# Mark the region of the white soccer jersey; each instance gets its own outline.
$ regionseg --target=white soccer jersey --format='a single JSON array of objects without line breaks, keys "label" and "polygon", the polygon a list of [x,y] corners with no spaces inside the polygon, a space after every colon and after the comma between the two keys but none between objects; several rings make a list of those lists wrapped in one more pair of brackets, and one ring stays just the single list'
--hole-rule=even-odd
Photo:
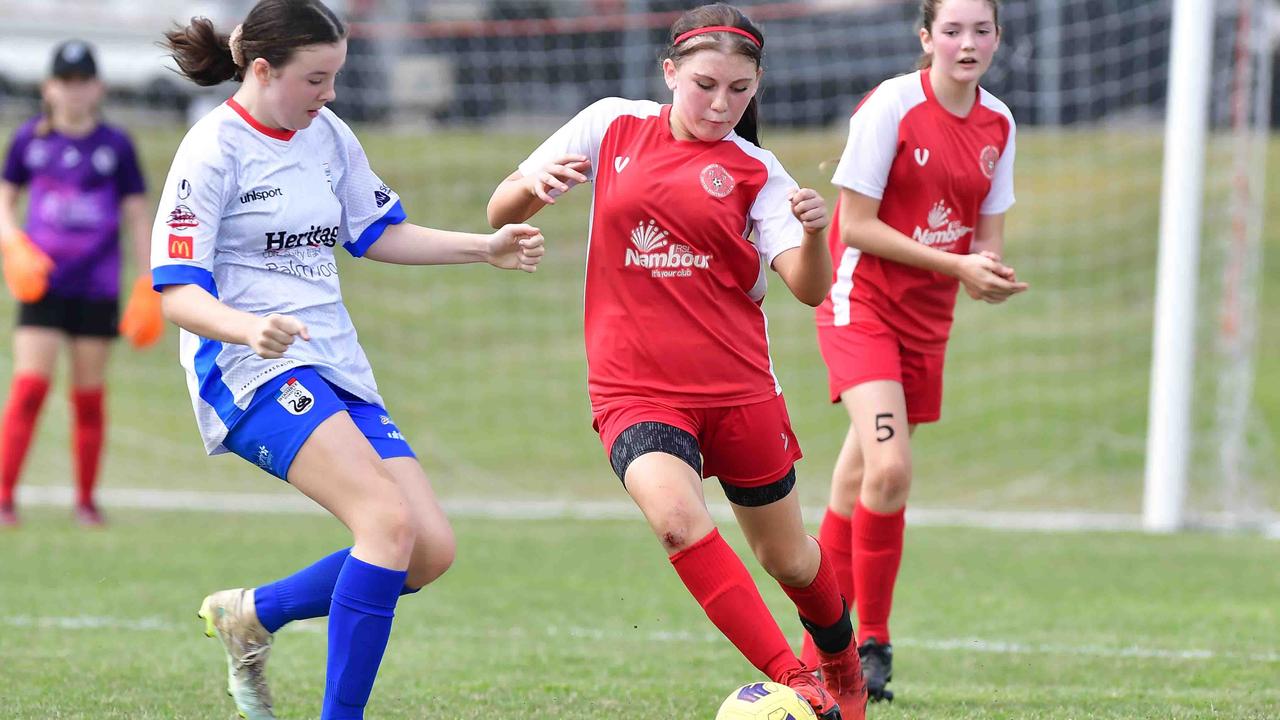
[{"label": "white soccer jersey", "polygon": [[177,284],[197,284],[231,307],[260,316],[276,313],[294,316],[307,325],[311,341],[296,340],[281,359],[262,359],[246,345],[223,343],[181,331],[180,356],[207,453],[227,452],[221,443],[261,384],[295,366],[312,365],[324,378],[368,402],[383,404],[367,359],[342,300],[334,249],[339,244],[356,258],[362,256],[388,226],[406,219],[397,195],[372,172],[360,143],[346,124],[325,108],[304,131],[279,131],[261,126],[232,99],[194,124],[178,148],[167,179],[152,236],[151,264],[155,289]]}]

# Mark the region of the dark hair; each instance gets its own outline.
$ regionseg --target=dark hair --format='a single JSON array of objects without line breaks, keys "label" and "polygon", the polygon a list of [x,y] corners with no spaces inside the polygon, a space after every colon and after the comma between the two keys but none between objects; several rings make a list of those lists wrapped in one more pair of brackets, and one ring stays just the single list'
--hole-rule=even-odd
[{"label": "dark hair", "polygon": [[[932,34],[932,28],[935,21],[938,9],[944,0],[921,0],[920,7],[920,17],[919,26]],[[999,22],[1000,0],[985,0],[993,12],[995,26],[999,29]],[[932,66],[932,55],[928,53],[922,53],[917,62],[917,69],[925,69]]]},{"label": "dark hair", "polygon": [[288,63],[297,49],[318,44],[335,44],[347,36],[347,27],[321,0],[259,0],[244,19],[237,41],[240,58],[235,56],[230,46],[231,34],[218,32],[209,18],[196,17],[185,27],[178,27],[165,33],[165,41],[160,44],[170,52],[184,76],[203,86],[212,86],[231,79],[243,81],[245,72],[255,59],[261,57],[274,67],[281,67]]},{"label": "dark hair", "polygon": [[[686,12],[671,27],[669,44],[662,54],[662,59],[670,59],[678,64],[681,59],[701,50],[712,48],[728,53],[736,53],[750,58],[758,68],[762,65],[764,37],[762,33],[747,16],[735,7],[721,3],[699,6]],[[741,119],[734,128],[738,135],[759,146],[759,105],[758,96],[752,98]],[[713,26],[724,26],[738,28],[748,33],[757,40],[758,44],[736,33],[720,31],[703,34],[686,39],[677,46],[674,41],[681,35],[695,29]]]}]

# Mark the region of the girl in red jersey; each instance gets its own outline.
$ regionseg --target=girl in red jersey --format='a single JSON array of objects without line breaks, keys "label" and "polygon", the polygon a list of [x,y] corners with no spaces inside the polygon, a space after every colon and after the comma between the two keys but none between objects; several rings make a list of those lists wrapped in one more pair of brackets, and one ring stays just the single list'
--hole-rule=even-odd
[{"label": "girl in red jersey", "polygon": [[1013,203],[1014,122],[1007,106],[978,85],[999,44],[998,0],[923,0],[919,35],[924,52],[920,71],[885,81],[865,98],[851,118],[848,141],[833,180],[842,192],[828,241],[836,270],[832,290],[816,314],[820,347],[829,372],[831,402],[843,401],[852,423],[833,474],[830,502],[819,536],[832,554],[843,592],[857,604],[859,648],[871,701],[893,698],[884,685],[891,679],[892,650],[887,621],[902,551],[904,510],[911,481],[911,434],[920,423],[936,422],[940,418],[943,360],[958,286],[975,299],[997,304],[1028,288],[1002,260],[1004,213]]},{"label": "girl in red jersey", "polygon": [[[824,201],[811,189],[800,189],[756,138],[756,94],[760,78],[763,35],[738,9],[718,3],[687,11],[673,26],[661,70],[673,96],[672,104],[607,98],[588,107],[546,141],[497,188],[489,204],[489,221],[496,225],[526,219],[578,183],[594,183],[585,298],[585,326],[590,394],[595,422],[612,467],[658,537],[678,575],[714,623],[751,663],[772,679],[798,690],[824,718],[863,718],[865,695],[850,622],[831,564],[804,529],[796,492],[794,464],[801,455],[769,357],[763,302],[767,268],[772,268],[799,300],[817,306],[830,288],[831,266],[822,242],[828,219]],[[826,688],[797,659],[766,607],[745,566],[719,534],[704,502],[701,479],[718,477],[756,557],[792,599],[817,646]]]},{"label": "girl in red jersey", "polygon": [[[85,525],[101,525],[102,518],[93,499],[105,431],[104,383],[110,347],[115,336],[121,333],[138,348],[154,343],[164,331],[158,294],[151,289],[149,265],[149,223],[143,178],[132,142],[125,132],[101,121],[99,109],[104,93],[91,47],[74,39],[60,45],[54,53],[50,78],[41,86],[45,112],[22,125],[12,139],[0,179],[0,239],[6,284],[19,303],[17,328],[13,334],[14,376],[0,427],[0,526],[16,526],[15,488],[50,382],[50,375],[62,346],[70,351],[73,446],[78,488],[76,518]],[[129,229],[138,273],[122,323],[119,318],[120,270],[120,227]],[[23,187],[30,190],[25,230],[18,222],[17,208]]]}]

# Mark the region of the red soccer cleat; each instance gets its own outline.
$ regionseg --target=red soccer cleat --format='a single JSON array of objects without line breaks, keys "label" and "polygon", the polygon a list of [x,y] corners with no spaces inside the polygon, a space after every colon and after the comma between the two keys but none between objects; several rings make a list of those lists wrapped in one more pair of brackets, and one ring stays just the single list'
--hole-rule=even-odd
[{"label": "red soccer cleat", "polygon": [[106,523],[101,513],[94,504],[78,504],[75,509],[75,519],[81,526],[88,527],[103,527]]},{"label": "red soccer cleat", "polygon": [[0,527],[17,527],[20,523],[14,504],[11,502],[7,503],[0,503]]},{"label": "red soccer cleat", "polygon": [[803,697],[812,707],[819,720],[842,720],[842,714],[838,702],[827,690],[814,674],[813,669],[808,667],[799,667],[784,672],[778,682],[790,687]]},{"label": "red soccer cleat", "polygon": [[844,720],[864,720],[868,698],[867,690],[857,645],[851,641],[844,651],[833,654],[828,654],[818,649],[820,675],[824,686],[835,698],[841,709]]}]

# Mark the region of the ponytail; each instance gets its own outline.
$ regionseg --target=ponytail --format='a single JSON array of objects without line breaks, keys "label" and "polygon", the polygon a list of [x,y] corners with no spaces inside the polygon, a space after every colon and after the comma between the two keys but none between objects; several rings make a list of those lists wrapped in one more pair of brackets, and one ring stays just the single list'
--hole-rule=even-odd
[{"label": "ponytail", "polygon": [[185,27],[178,27],[166,33],[162,46],[167,48],[179,67],[182,74],[201,86],[213,86],[232,79],[243,80],[243,68],[236,66],[229,43],[229,35],[218,32],[209,18],[196,17]]}]

